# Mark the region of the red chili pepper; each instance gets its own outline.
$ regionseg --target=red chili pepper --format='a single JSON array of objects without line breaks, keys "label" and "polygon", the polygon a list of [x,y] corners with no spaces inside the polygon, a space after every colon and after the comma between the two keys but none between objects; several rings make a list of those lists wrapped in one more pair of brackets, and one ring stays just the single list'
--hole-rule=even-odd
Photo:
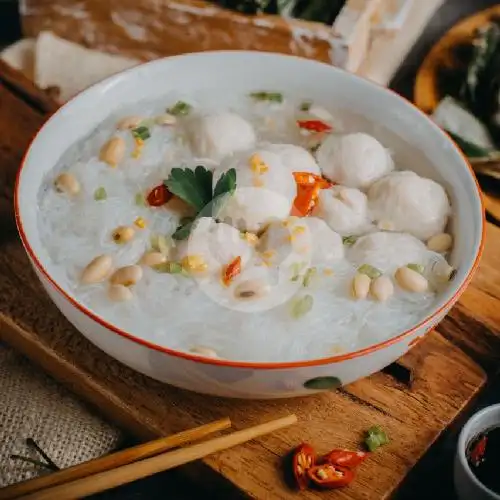
[{"label": "red chili pepper", "polygon": [[318,185],[314,185],[310,186],[306,185],[297,185],[297,193],[292,210],[292,214],[300,217],[304,217],[310,214],[314,207],[316,203],[320,189]]},{"label": "red chili pepper", "polygon": [[229,286],[231,282],[237,275],[241,273],[241,266],[242,260],[240,256],[238,256],[231,262],[226,266],[223,272],[222,280],[225,286]]},{"label": "red chili pepper", "polygon": [[296,448],[293,457],[293,465],[292,463],[294,478],[300,490],[306,489],[309,483],[308,471],[315,465],[316,457],[314,450],[309,444],[303,443]]},{"label": "red chili pepper", "polygon": [[470,458],[473,463],[475,466],[479,465],[479,464],[483,458],[486,450],[487,440],[487,436],[485,435],[476,443],[470,453]]},{"label": "red chili pepper", "polygon": [[299,128],[315,132],[328,132],[332,130],[332,126],[320,120],[300,120],[296,122],[298,123]]},{"label": "red chili pepper", "polygon": [[354,472],[347,468],[330,464],[329,463],[312,467],[307,472],[310,481],[316,486],[323,489],[334,489],[346,487],[354,480]]},{"label": "red chili pepper", "polygon": [[332,186],[334,184],[321,176],[308,172],[294,172],[293,174],[295,181],[297,185],[318,185],[322,189],[326,189]]},{"label": "red chili pepper", "polygon": [[147,201],[150,206],[156,207],[161,206],[168,202],[173,196],[168,190],[165,185],[161,184],[151,190],[147,197]]},{"label": "red chili pepper", "polygon": [[330,452],[324,457],[324,461],[333,465],[338,466],[346,467],[352,469],[356,467],[362,463],[366,458],[369,454],[367,452],[357,451],[351,451],[347,450],[335,449]]}]

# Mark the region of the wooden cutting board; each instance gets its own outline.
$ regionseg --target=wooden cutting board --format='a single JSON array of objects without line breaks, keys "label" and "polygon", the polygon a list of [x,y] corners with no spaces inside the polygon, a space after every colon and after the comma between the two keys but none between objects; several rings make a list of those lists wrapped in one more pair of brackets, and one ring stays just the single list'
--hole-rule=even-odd
[{"label": "wooden cutting board", "polygon": [[[500,229],[488,224],[486,250],[479,272],[460,302],[440,326],[400,360],[383,371],[337,391],[307,398],[264,402],[228,400],[203,396],[169,387],[138,374],[113,360],[86,341],[60,314],[39,285],[16,234],[11,209],[14,176],[28,143],[49,113],[55,108],[51,101],[18,74],[0,64],[0,338],[9,343],[97,408],[104,415],[142,440],[166,434],[229,415],[237,429],[292,412],[298,415],[301,423],[286,430],[218,454],[193,467],[182,469],[206,489],[215,488],[219,499],[243,496],[261,499],[383,499],[391,497],[429,448],[474,398],[497,368],[500,351]],[[305,492],[300,495],[288,489],[282,479],[281,458],[290,448],[303,441],[312,442],[322,453],[333,447],[357,447],[364,431],[374,424],[381,425],[390,436],[392,443],[372,455],[360,469],[356,480],[350,488],[334,492]],[[415,494],[429,483],[418,481],[410,490]]]}]

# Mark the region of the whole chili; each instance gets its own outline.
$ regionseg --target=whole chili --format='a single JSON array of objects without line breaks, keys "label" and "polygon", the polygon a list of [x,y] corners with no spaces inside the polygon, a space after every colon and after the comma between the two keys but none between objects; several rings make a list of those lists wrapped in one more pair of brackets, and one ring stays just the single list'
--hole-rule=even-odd
[{"label": "whole chili", "polygon": [[240,255],[232,261],[227,265],[223,271],[222,280],[225,286],[229,286],[231,282],[237,275],[241,273],[241,265],[242,261]]},{"label": "whole chili", "polygon": [[332,130],[332,126],[320,120],[297,120],[297,124],[299,128],[314,132],[328,132]]},{"label": "whole chili", "polygon": [[366,458],[369,454],[367,452],[359,451],[353,451],[338,449],[334,449],[325,456],[323,460],[328,463],[337,466],[348,467],[346,468],[352,469],[356,467],[362,463]]},{"label": "whole chili", "polygon": [[323,489],[334,489],[346,487],[354,480],[354,472],[347,468],[326,463],[312,467],[307,472],[308,477],[314,486]]},{"label": "whole chili", "polygon": [[164,184],[160,184],[151,190],[147,197],[147,201],[150,206],[156,207],[161,206],[168,202],[173,196]]},{"label": "whole chili", "polygon": [[300,490],[306,489],[309,483],[308,470],[315,465],[316,457],[314,450],[308,443],[303,443],[297,447],[293,455],[293,463],[292,463],[294,478]]}]

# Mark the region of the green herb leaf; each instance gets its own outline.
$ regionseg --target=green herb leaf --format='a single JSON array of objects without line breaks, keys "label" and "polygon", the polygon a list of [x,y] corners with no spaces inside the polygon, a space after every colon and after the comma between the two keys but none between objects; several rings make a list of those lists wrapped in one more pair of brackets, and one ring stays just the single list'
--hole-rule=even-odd
[{"label": "green herb leaf", "polygon": [[305,315],[310,312],[313,306],[313,297],[310,295],[305,295],[300,298],[292,300],[291,309],[291,316],[295,319],[299,319]]},{"label": "green herb leaf", "polygon": [[104,187],[100,186],[102,187],[97,188],[94,193],[94,200],[98,201],[102,201],[107,199],[107,193]]},{"label": "green herb leaf", "polygon": [[139,127],[132,129],[132,134],[134,138],[144,140],[142,141],[149,139],[151,136],[149,128],[145,126],[139,126]]},{"label": "green herb leaf", "polygon": [[375,279],[381,276],[382,272],[376,268],[368,264],[363,264],[357,269],[358,273],[367,275],[370,279]]},{"label": "green herb leaf", "polygon": [[389,443],[389,439],[387,435],[380,426],[372,426],[366,433],[365,444],[370,452],[374,451],[380,447]]},{"label": "green herb leaf", "polygon": [[202,166],[197,166],[195,170],[187,168],[173,168],[169,177],[164,183],[168,190],[173,194],[192,206],[199,212],[212,201],[212,181],[213,175],[212,171],[206,169]]},{"label": "green herb leaf", "polygon": [[300,110],[306,112],[308,112],[310,109],[313,103],[312,101],[305,101],[300,104]]},{"label": "green herb leaf", "polygon": [[178,241],[187,239],[189,236],[195,221],[194,219],[191,221],[179,226],[173,234],[172,237],[174,240],[178,240]]},{"label": "green herb leaf", "polygon": [[414,263],[409,263],[411,264],[407,264],[406,268],[407,267],[412,270],[420,274],[423,274],[425,269],[425,268],[423,265]]},{"label": "green herb leaf", "polygon": [[259,92],[254,92],[250,94],[250,97],[257,101],[264,101],[282,103],[283,101],[283,94],[278,92],[257,91]]},{"label": "green herb leaf", "polygon": [[213,199],[216,199],[220,196],[224,195],[228,193],[233,194],[236,188],[236,169],[232,168],[226,172],[222,173],[217,182],[214,191],[213,195]]},{"label": "green herb leaf", "polygon": [[172,107],[167,109],[167,112],[175,116],[184,116],[188,115],[191,111],[193,106],[183,101],[179,101]]},{"label": "green herb leaf", "polygon": [[342,238],[343,244],[347,246],[351,246],[355,244],[357,240],[357,237],[355,236],[346,236]]}]

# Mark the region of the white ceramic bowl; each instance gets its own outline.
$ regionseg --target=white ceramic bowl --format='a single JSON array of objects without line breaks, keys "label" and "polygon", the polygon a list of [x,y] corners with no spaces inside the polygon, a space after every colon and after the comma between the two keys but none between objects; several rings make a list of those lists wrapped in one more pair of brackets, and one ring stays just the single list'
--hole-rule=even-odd
[{"label": "white ceramic bowl", "polygon": [[[157,379],[179,387],[214,395],[243,398],[275,398],[305,395],[349,383],[378,371],[401,356],[444,317],[468,284],[477,266],[482,247],[484,224],[480,192],[474,176],[466,160],[449,138],[421,112],[394,93],[332,66],[300,58],[275,54],[235,52],[210,52],[173,57],[145,64],[110,78],[86,90],[64,106],[48,120],[31,144],[18,175],[15,197],[15,207],[19,231],[26,250],[43,285],[56,305],[84,336],[108,354],[136,370]],[[52,264],[41,241],[37,224],[37,194],[44,175],[54,166],[68,147],[87,134],[111,113],[134,101],[158,98],[177,88],[193,94],[203,88],[228,88],[246,93],[260,89],[278,89],[290,95],[310,98],[319,104],[346,109],[382,126],[399,163],[444,184],[451,198],[454,210],[453,227],[455,246],[452,263],[459,271],[447,290],[437,298],[433,306],[412,329],[400,333],[389,340],[353,353],[315,360],[281,363],[254,363],[207,359],[154,345],[111,325],[79,303]]]},{"label": "white ceramic bowl", "polygon": [[482,484],[473,473],[467,461],[466,452],[469,445],[473,439],[483,432],[494,427],[500,426],[500,404],[496,404],[485,408],[472,416],[462,429],[459,437],[455,459],[454,470],[454,476],[455,488],[460,500],[500,500],[500,495],[494,492]]}]

